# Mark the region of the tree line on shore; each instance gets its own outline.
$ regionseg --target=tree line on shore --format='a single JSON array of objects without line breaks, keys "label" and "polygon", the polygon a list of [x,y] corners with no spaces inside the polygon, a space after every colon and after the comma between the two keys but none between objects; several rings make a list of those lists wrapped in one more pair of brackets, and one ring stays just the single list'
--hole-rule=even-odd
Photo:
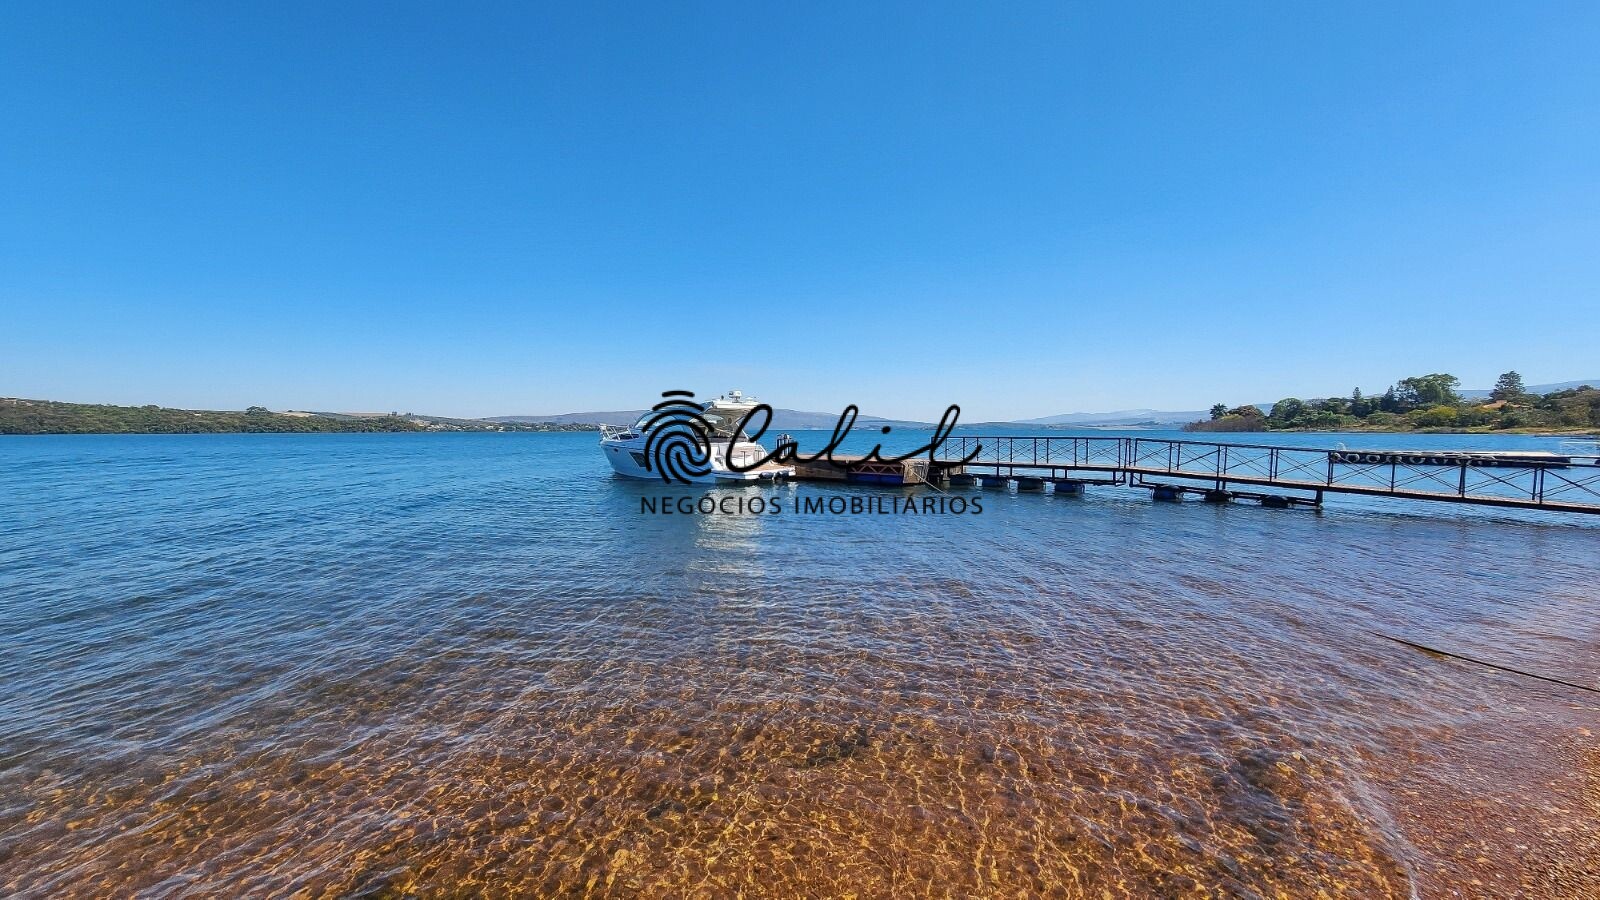
[{"label": "tree line on shore", "polygon": [[1380,395],[1368,396],[1356,388],[1349,397],[1303,400],[1291,397],[1277,401],[1267,412],[1254,405],[1231,407],[1220,403],[1210,409],[1210,419],[1188,424],[1184,430],[1202,432],[1243,432],[1281,430],[1490,430],[1523,429],[1576,430],[1600,428],[1600,390],[1588,385],[1539,395],[1526,390],[1521,375],[1514,371],[1501,375],[1487,399],[1467,399],[1459,394],[1459,378],[1442,373],[1403,378]]},{"label": "tree line on shore", "polygon": [[123,406],[0,398],[0,434],[267,433],[349,433],[451,431],[564,431],[593,430],[595,426],[546,423],[502,423],[478,420],[444,419],[396,413],[372,416],[344,416],[276,413],[255,405],[242,412],[173,409],[156,406]]}]

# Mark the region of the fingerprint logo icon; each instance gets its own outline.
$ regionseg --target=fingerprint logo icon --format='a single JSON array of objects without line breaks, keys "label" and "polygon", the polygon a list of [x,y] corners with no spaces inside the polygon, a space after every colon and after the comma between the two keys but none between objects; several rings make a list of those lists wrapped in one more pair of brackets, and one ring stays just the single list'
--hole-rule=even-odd
[{"label": "fingerprint logo icon", "polygon": [[645,467],[660,476],[664,483],[678,482],[688,484],[711,473],[710,444],[714,429],[701,414],[701,407],[692,401],[693,393],[688,391],[667,391],[662,393],[664,400],[652,407],[652,414],[644,423],[643,430],[646,435]]}]

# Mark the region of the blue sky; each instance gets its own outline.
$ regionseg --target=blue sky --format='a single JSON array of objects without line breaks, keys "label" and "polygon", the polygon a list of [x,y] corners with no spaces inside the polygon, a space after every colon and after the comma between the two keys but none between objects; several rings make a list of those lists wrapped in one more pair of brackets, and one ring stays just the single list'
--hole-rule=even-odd
[{"label": "blue sky", "polygon": [[1132,407],[1184,408],[1381,388],[1402,376],[1448,370],[1475,387],[1514,367],[1532,383],[1600,375],[1600,6],[1590,3],[1001,5],[707,5],[261,4],[71,5],[7,3],[0,14],[0,395],[213,408],[395,409],[469,416],[645,406],[664,388],[747,389],[781,406],[927,417],[955,401],[977,420]]}]

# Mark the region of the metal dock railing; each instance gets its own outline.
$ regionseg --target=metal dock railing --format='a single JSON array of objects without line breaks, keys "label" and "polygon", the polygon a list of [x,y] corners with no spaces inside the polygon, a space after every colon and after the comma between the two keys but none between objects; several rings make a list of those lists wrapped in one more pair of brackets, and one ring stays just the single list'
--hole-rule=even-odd
[{"label": "metal dock railing", "polygon": [[[1080,485],[1084,483],[1119,484],[1150,488],[1161,497],[1192,491],[1220,501],[1244,496],[1274,503],[1320,504],[1327,492],[1565,512],[1600,513],[1600,456],[1512,452],[1353,450],[1123,437],[952,436],[940,447],[936,459],[947,475],[964,474]],[[959,462],[976,451],[976,456],[962,467]]]}]

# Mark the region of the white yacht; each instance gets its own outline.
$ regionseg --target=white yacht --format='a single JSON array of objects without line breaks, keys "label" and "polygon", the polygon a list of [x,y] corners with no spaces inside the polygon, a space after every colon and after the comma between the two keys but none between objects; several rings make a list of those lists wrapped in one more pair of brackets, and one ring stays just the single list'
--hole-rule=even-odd
[{"label": "white yacht", "polygon": [[669,398],[628,426],[601,425],[600,447],[615,472],[628,477],[661,480],[683,480],[698,483],[769,481],[793,475],[793,467],[769,462],[748,471],[735,471],[730,465],[748,466],[767,455],[768,451],[737,428],[741,421],[760,401],[735,389],[706,403],[696,403],[689,392],[670,392],[662,396]]}]

